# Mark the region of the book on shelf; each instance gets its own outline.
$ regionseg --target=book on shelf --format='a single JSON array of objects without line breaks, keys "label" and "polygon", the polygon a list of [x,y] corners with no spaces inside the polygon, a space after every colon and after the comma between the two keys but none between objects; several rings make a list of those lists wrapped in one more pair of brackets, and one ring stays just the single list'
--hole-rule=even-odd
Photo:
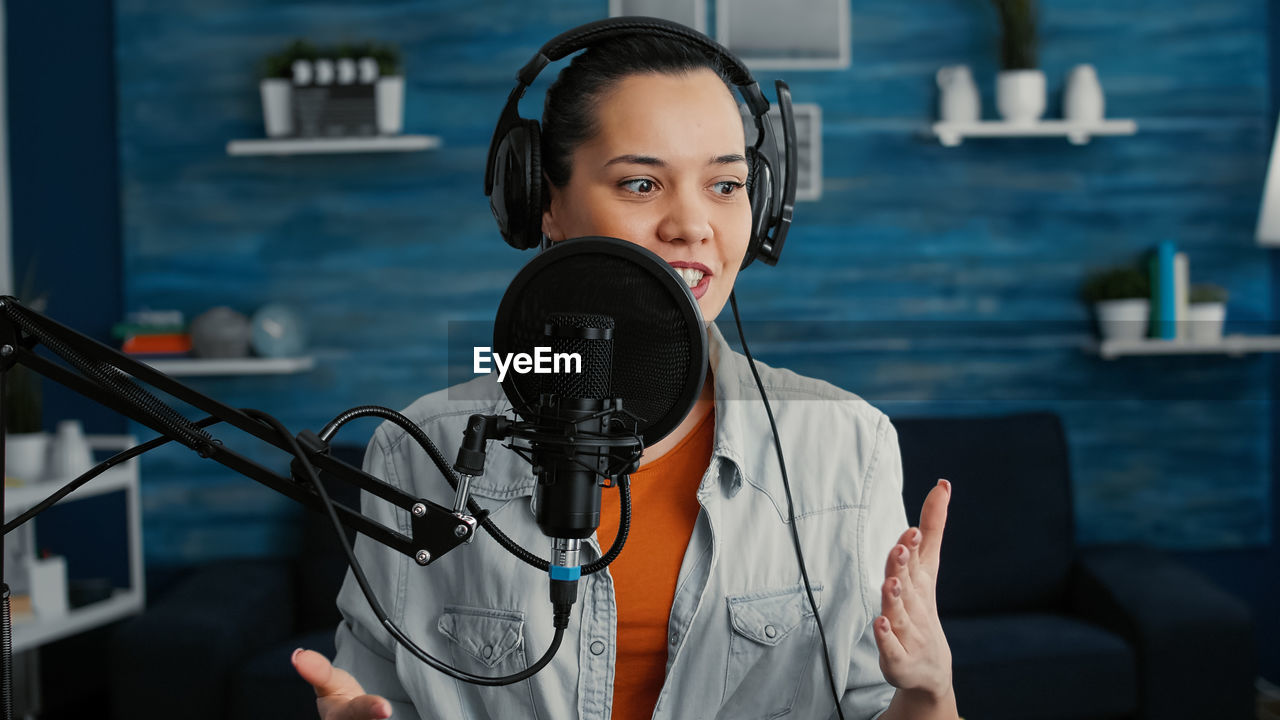
[{"label": "book on shelf", "polygon": [[1175,313],[1175,333],[1176,339],[1183,340],[1188,338],[1187,324],[1188,318],[1189,286],[1189,262],[1185,252],[1178,252],[1174,254],[1173,277]]},{"label": "book on shelf", "polygon": [[1151,336],[1160,339],[1172,340],[1177,338],[1177,298],[1175,260],[1177,253],[1173,242],[1165,240],[1159,243],[1150,257],[1149,264],[1151,303]]}]

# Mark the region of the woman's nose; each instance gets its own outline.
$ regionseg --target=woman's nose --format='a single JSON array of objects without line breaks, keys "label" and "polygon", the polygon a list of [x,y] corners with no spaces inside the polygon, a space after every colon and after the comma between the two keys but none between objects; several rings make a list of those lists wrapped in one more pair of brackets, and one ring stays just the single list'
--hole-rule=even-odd
[{"label": "woman's nose", "polygon": [[713,234],[710,213],[705,201],[696,190],[688,190],[669,194],[667,206],[658,227],[659,238],[665,242],[675,242],[698,243],[710,240]]}]

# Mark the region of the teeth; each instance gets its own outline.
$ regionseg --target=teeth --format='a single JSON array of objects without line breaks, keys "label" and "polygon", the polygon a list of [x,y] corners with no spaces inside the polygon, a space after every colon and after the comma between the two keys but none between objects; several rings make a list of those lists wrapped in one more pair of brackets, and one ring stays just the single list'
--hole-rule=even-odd
[{"label": "teeth", "polygon": [[686,283],[689,288],[693,288],[701,281],[704,276],[705,272],[692,268],[675,268],[676,271]]}]

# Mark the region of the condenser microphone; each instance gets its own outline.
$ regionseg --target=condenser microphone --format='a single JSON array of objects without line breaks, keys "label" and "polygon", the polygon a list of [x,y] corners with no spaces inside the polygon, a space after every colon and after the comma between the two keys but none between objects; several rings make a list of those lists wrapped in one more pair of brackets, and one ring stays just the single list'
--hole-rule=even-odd
[{"label": "condenser microphone", "polygon": [[545,322],[544,335],[554,363],[550,373],[542,376],[542,388],[532,422],[542,440],[531,443],[531,454],[538,482],[535,494],[535,519],[544,534],[555,539],[586,539],[594,532],[600,521],[601,481],[608,477],[609,456],[606,448],[590,440],[607,436],[616,403],[612,391],[614,319],[608,315],[580,313],[551,313]]},{"label": "condenser microphone", "polygon": [[580,575],[579,552],[582,539],[590,537],[599,523],[600,487],[638,468],[640,451],[669,434],[689,412],[700,393],[708,362],[707,333],[695,299],[676,271],[651,251],[617,238],[588,237],[561,241],[533,258],[510,283],[495,317],[493,350],[495,354],[537,356],[539,349],[556,348],[551,354],[580,354],[581,372],[550,377],[514,371],[499,381],[519,420],[510,425],[511,448],[532,461],[538,480],[534,511],[540,530],[552,540],[550,567],[552,602],[560,609],[572,603]]}]

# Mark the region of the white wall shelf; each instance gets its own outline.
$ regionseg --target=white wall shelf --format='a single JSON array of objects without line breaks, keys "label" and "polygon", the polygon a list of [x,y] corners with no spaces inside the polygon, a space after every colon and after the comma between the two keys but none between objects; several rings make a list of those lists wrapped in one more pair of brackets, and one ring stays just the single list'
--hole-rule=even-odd
[{"label": "white wall shelf", "polygon": [[1086,123],[1064,120],[1044,120],[1029,124],[1000,121],[982,121],[970,123],[940,122],[932,124],[932,133],[938,137],[942,145],[949,147],[957,146],[966,138],[1025,137],[1065,137],[1073,144],[1079,145],[1088,143],[1094,136],[1120,136],[1137,134],[1137,122],[1130,119],[1114,119],[1091,123]]},{"label": "white wall shelf", "polygon": [[1124,356],[1147,355],[1170,355],[1215,354],[1239,356],[1249,353],[1280,352],[1280,336],[1240,335],[1225,335],[1220,342],[1194,342],[1187,340],[1165,340],[1153,338],[1146,338],[1138,340],[1103,340],[1096,345],[1097,352],[1104,359],[1112,359]]},{"label": "white wall shelf", "polygon": [[[70,608],[65,615],[41,618],[36,607],[36,614],[18,614],[13,617],[12,651],[16,654],[126,617],[143,611],[145,595],[141,533],[138,463],[136,458],[110,469],[59,501],[59,505],[110,492],[124,492],[126,500],[127,553],[130,579],[129,588],[115,588],[111,597],[76,608]],[[9,520],[46,498],[74,478],[58,478],[41,483],[5,489],[5,519]],[[129,435],[91,436],[86,437],[92,449],[116,452],[136,445],[136,439]],[[28,523],[37,523],[40,518],[34,518]]]},{"label": "white wall shelf", "polygon": [[43,620],[34,615],[15,615],[12,621],[12,652],[18,653],[116,621],[143,611],[142,593],[131,590],[116,589],[111,597],[81,607],[69,609],[66,615],[55,619]]},{"label": "white wall shelf", "polygon": [[266,358],[254,357],[219,359],[215,358],[185,358],[141,360],[153,368],[171,376],[216,376],[239,375],[292,374],[308,371],[314,368],[315,360],[313,356],[302,356],[285,358]]},{"label": "white wall shelf", "polygon": [[441,138],[431,135],[394,135],[388,136],[325,138],[240,139],[228,141],[226,150],[229,156],[282,156],[306,154],[330,154],[384,152],[408,152],[430,150],[441,146]]}]

